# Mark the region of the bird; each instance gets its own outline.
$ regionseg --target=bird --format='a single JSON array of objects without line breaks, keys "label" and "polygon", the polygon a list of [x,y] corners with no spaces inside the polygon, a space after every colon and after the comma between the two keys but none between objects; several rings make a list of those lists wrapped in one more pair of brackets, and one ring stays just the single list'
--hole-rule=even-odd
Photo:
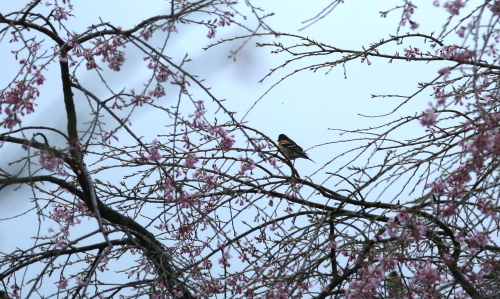
[{"label": "bird", "polygon": [[300,146],[299,146],[292,140],[284,134],[280,134],[278,138],[278,147],[284,155],[290,159],[291,160],[293,160],[297,158],[301,158],[308,159],[315,163],[312,159],[310,159]]},{"label": "bird", "polygon": [[1,290],[0,291],[0,299],[9,299],[9,297],[5,291]]},{"label": "bird", "polygon": [[390,295],[396,298],[398,298],[401,294],[403,290],[403,286],[401,278],[397,271],[391,271],[386,279],[386,286],[388,291]]}]

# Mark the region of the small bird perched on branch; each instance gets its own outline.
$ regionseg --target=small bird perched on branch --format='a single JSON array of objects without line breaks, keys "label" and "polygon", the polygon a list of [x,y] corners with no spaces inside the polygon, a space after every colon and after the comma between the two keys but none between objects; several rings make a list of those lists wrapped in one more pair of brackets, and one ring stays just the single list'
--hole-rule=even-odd
[{"label": "small bird perched on branch", "polygon": [[399,298],[403,291],[403,287],[402,280],[398,272],[396,271],[391,271],[386,279],[386,286],[388,291],[391,296],[395,298]]},{"label": "small bird perched on branch", "polygon": [[10,299],[6,292],[2,290],[0,290],[0,299]]},{"label": "small bird perched on branch", "polygon": [[278,146],[282,153],[291,160],[293,160],[297,158],[301,158],[308,159],[315,163],[312,159],[310,159],[300,146],[297,145],[294,141],[289,138],[284,134],[280,134],[278,138]]}]

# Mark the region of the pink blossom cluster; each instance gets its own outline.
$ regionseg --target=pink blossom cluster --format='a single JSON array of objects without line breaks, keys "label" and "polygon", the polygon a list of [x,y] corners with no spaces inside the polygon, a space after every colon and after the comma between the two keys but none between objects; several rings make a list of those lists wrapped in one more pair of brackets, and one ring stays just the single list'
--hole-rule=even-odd
[{"label": "pink blossom cluster", "polygon": [[107,266],[107,265],[109,261],[109,257],[106,255],[101,258],[99,265],[95,268],[98,270],[102,272],[107,271],[110,269]]},{"label": "pink blossom cluster", "polygon": [[68,281],[65,277],[61,277],[61,278],[57,284],[57,288],[60,289],[64,290],[65,289],[68,287]]},{"label": "pink blossom cluster", "polygon": [[457,215],[461,210],[455,204],[449,203],[447,203],[440,207],[439,214],[439,218],[442,219],[452,216]]},{"label": "pink blossom cluster", "polygon": [[460,26],[458,30],[455,32],[459,37],[463,38],[465,37],[465,33],[467,28],[464,26]]},{"label": "pink blossom cluster", "polygon": [[223,250],[223,252],[222,257],[218,259],[219,264],[220,264],[225,267],[231,267],[231,263],[230,265],[229,261],[232,257],[232,254],[231,256],[230,251],[228,247],[227,249]]},{"label": "pink blossom cluster", "polygon": [[442,76],[444,76],[443,79],[446,80],[448,79],[450,74],[451,74],[451,71],[449,67],[446,67],[441,69],[437,72]]},{"label": "pink blossom cluster", "polygon": [[292,180],[290,183],[290,187],[288,189],[285,193],[288,197],[295,198],[300,198],[301,196],[301,191],[302,185],[299,185],[295,182],[297,181]]},{"label": "pink blossom cluster", "polygon": [[244,159],[240,156],[238,159],[239,160],[243,161],[243,162],[240,167],[240,169],[238,173],[241,175],[243,175],[248,171],[252,171],[255,167],[256,164],[255,163],[252,159],[248,158]]},{"label": "pink blossom cluster", "polygon": [[490,126],[483,124],[469,125],[470,130],[475,130],[472,134],[473,137],[466,141],[459,141],[458,145],[462,147],[462,155],[468,155],[469,157],[462,162],[459,166],[438,185],[432,185],[432,191],[442,195],[446,189],[448,196],[457,196],[461,197],[467,190],[466,184],[472,180],[472,173],[480,173],[488,164],[490,159],[497,157],[499,153],[498,149],[500,145],[500,138],[497,133],[493,134],[491,133],[488,128],[498,126],[498,121],[491,114],[491,118],[486,122],[495,122]]},{"label": "pink blossom cluster", "polygon": [[[53,9],[51,14],[54,19],[58,21],[64,20],[68,20],[68,17],[72,15],[70,14],[71,8],[71,4],[69,7],[59,6],[59,5],[56,0],[56,7]],[[46,3],[45,1],[45,6],[52,6],[53,4],[47,1]],[[65,3],[65,1],[62,2]]]},{"label": "pink blossom cluster", "polygon": [[408,50],[408,48],[404,48],[405,56],[407,61],[411,61],[416,59],[416,55],[419,53],[420,49],[416,47],[414,48],[410,47]]},{"label": "pink blossom cluster", "polygon": [[443,6],[451,15],[459,15],[460,13],[460,9],[466,6],[465,2],[462,0],[449,0],[451,1],[446,1]]},{"label": "pink blossom cluster", "polygon": [[405,25],[405,21],[408,21],[410,24],[410,29],[414,30],[418,29],[419,25],[417,22],[411,20],[411,17],[414,13],[414,9],[416,9],[418,7],[415,5],[410,1],[406,1],[403,13],[403,17],[401,23],[402,27],[403,26]]},{"label": "pink blossom cluster", "polygon": [[[5,128],[11,129],[16,125],[21,124],[21,116],[34,112],[34,100],[40,95],[38,88],[23,80],[14,82],[14,86],[9,90],[5,91],[0,94],[0,114],[5,113],[6,115],[4,119],[0,123]],[[34,82],[39,85],[43,84],[45,78],[38,71],[34,76]]]},{"label": "pink blossom cluster", "polygon": [[[152,101],[151,97],[142,95],[140,94],[134,94],[134,92],[133,90],[131,91],[133,95],[131,99],[130,103],[136,106],[142,107],[143,105],[147,103],[151,103]],[[113,108],[117,108],[121,110],[122,107],[115,101],[115,102],[112,107]],[[158,94],[149,92],[151,95],[159,97],[158,96]],[[161,96],[165,95],[164,91],[163,91],[159,93],[163,94]]]},{"label": "pink blossom cluster", "polygon": [[225,152],[229,151],[236,141],[234,139],[234,135],[229,135],[229,133],[221,126],[217,127],[213,127],[211,126],[209,130],[209,133],[223,139],[219,142],[219,144],[220,148]]},{"label": "pink blossom cluster", "polygon": [[[442,88],[435,86],[433,86],[434,92],[434,98],[437,99],[437,106],[442,106],[446,104],[447,99],[453,96],[453,94],[449,92],[445,92]],[[432,104],[429,105],[432,107]]]},{"label": "pink blossom cluster", "polygon": [[146,41],[151,37],[152,37],[152,33],[150,29],[142,29],[144,30],[140,30],[139,33]]},{"label": "pink blossom cluster", "polygon": [[52,203],[53,210],[49,212],[51,219],[60,224],[69,225],[74,226],[75,223],[79,224],[81,221],[75,218],[74,210],[73,212],[69,207],[65,205],[58,204]]},{"label": "pink blossom cluster", "polygon": [[178,31],[175,25],[171,24],[167,25],[166,24],[163,28],[162,26],[162,31],[173,32],[179,33],[178,32]]},{"label": "pink blossom cluster", "polygon": [[136,163],[139,164],[143,165],[148,163],[149,161],[148,157],[143,153],[142,153],[138,156],[140,157],[132,157],[131,161]]},{"label": "pink blossom cluster", "polygon": [[53,152],[48,150],[41,150],[36,153],[40,155],[39,162],[39,164],[45,169],[49,171],[54,172],[62,176],[66,176],[69,174],[65,171],[64,166],[64,156],[59,157],[55,156]]},{"label": "pink blossom cluster", "polygon": [[55,20],[59,21],[64,20],[68,20],[69,13],[68,12],[65,7],[58,6],[54,8],[53,12],[53,16]]},{"label": "pink blossom cluster", "polygon": [[439,274],[437,269],[434,267],[432,265],[429,261],[426,261],[426,263],[420,266],[416,272],[414,276],[414,280],[421,281],[422,283],[431,285],[439,283],[441,280],[441,278]]},{"label": "pink blossom cluster", "polygon": [[79,56],[84,56],[87,60],[87,69],[90,70],[98,67],[93,57],[102,56],[102,62],[108,62],[108,67],[115,71],[120,71],[126,59],[125,56],[125,52],[118,50],[119,47],[125,48],[126,46],[121,37],[117,36],[108,40],[99,38],[92,42],[94,43],[94,49],[86,49],[83,51],[74,51]]},{"label": "pink blossom cluster", "polygon": [[210,39],[215,37],[217,30],[215,29],[219,26],[222,27],[226,26],[230,26],[234,21],[233,22],[232,17],[234,17],[234,14],[227,13],[227,14],[220,16],[220,18],[217,24],[218,25],[212,24],[207,24],[207,26],[209,29],[209,31],[206,36]]},{"label": "pink blossom cluster", "polygon": [[473,232],[469,232],[465,238],[464,239],[467,245],[464,249],[470,251],[471,253],[475,253],[478,249],[484,248],[484,246],[488,245],[490,240],[490,236],[486,233],[476,230]]},{"label": "pink blossom cluster", "polygon": [[402,238],[408,241],[414,242],[418,242],[424,240],[426,232],[429,230],[428,226],[424,223],[417,217],[405,211],[401,210],[397,215],[397,223],[395,218],[390,218],[386,227],[386,231],[383,235],[387,234],[391,237]]},{"label": "pink blossom cluster", "polygon": [[170,83],[174,85],[178,85],[180,87],[180,91],[185,94],[187,94],[187,86],[191,85],[190,84],[189,81],[187,81],[184,74],[182,74],[174,78],[174,80],[170,82]]},{"label": "pink blossom cluster", "polygon": [[199,158],[195,155],[197,154],[191,154],[189,155],[188,155],[184,162],[184,166],[188,168],[195,168],[195,164],[199,162]]},{"label": "pink blossom cluster", "polygon": [[[66,205],[52,203],[53,210],[49,212],[50,218],[60,225],[60,230],[62,234],[57,234],[52,237],[52,243],[57,247],[61,248],[65,247],[70,243],[66,238],[70,235],[69,231],[69,227],[81,223],[81,219],[78,218],[75,212],[75,210],[71,209]],[[89,212],[86,208],[84,209],[79,208],[80,211],[85,210],[84,215],[89,215]],[[49,227],[48,232],[54,232],[53,228]]]},{"label": "pink blossom cluster", "polygon": [[230,13],[226,13],[225,15],[220,16],[219,22],[217,24],[222,27],[226,26],[230,26],[234,21],[233,21],[232,17],[234,17],[234,14]]},{"label": "pink blossom cluster", "polygon": [[473,57],[473,53],[466,48],[462,48],[454,46],[445,46],[437,50],[437,54],[441,57],[447,60],[450,60],[458,62],[463,62]]},{"label": "pink blossom cluster", "polygon": [[499,217],[498,213],[496,209],[497,207],[496,203],[492,200],[480,198],[477,203],[478,209],[485,217],[490,217],[494,220],[498,221]]},{"label": "pink blossom cluster", "polygon": [[203,100],[200,100],[195,103],[196,107],[194,114],[188,116],[192,118],[191,124],[193,128],[200,129],[208,132],[212,136],[223,139],[219,143],[220,148],[225,152],[229,151],[236,141],[234,139],[234,135],[230,135],[222,126],[212,126],[205,120],[204,115],[206,111]]},{"label": "pink blossom cluster", "polygon": [[440,190],[436,190],[432,189],[432,192],[436,191],[436,193],[444,193],[445,189],[447,191],[446,195],[449,197],[462,197],[468,190],[465,184],[471,180],[470,173],[468,167],[464,167],[462,164],[456,171],[450,175],[444,180],[444,184],[439,186],[444,189]]},{"label": "pink blossom cluster", "polygon": [[211,39],[211,38],[215,37],[216,31],[217,30],[213,27],[210,27],[209,30],[208,34],[207,32],[207,37]]},{"label": "pink blossom cluster", "polygon": [[275,168],[273,169],[278,169],[282,167],[283,166],[278,164],[278,160],[273,157],[272,157],[268,159],[268,162]]},{"label": "pink blossom cluster", "polygon": [[206,195],[210,192],[221,186],[224,181],[224,177],[222,176],[216,176],[212,174],[201,168],[197,168],[195,172],[193,174],[193,179],[203,182],[199,191],[201,194]]},{"label": "pink blossom cluster", "polygon": [[[160,83],[166,82],[169,77],[173,75],[173,72],[167,67],[159,63],[149,62],[147,68],[154,70],[156,80],[158,82],[153,90],[150,90],[148,94],[151,96],[158,98],[162,97],[166,95],[164,87]],[[184,81],[184,77],[185,76],[181,75],[182,81],[176,80],[170,83],[181,86],[181,91],[186,92],[185,85],[190,84]],[[143,59],[147,60],[151,57],[146,57]]]},{"label": "pink blossom cluster", "polygon": [[164,180],[162,186],[163,189],[166,194],[169,194],[175,191],[175,188],[171,179],[169,178],[165,179]]},{"label": "pink blossom cluster", "polygon": [[431,108],[426,109],[422,116],[419,119],[419,121],[421,125],[426,127],[430,127],[436,124],[437,122],[437,118],[439,115],[434,112],[434,108],[431,107]]},{"label": "pink blossom cluster", "polygon": [[[168,80],[169,76],[173,75],[173,72],[167,67],[162,65],[160,66],[155,66],[155,70],[157,68],[156,78],[158,81],[159,82],[165,82]],[[149,68],[149,65],[148,66]]]},{"label": "pink blossom cluster", "polygon": [[81,215],[87,216],[91,216],[92,213],[91,212],[83,201],[79,200],[77,200],[75,204],[75,209],[81,213]]},{"label": "pink blossom cluster", "polygon": [[273,288],[268,291],[265,298],[268,299],[289,299],[290,285],[286,283],[277,283],[275,284],[274,284]]},{"label": "pink blossom cluster", "polygon": [[401,26],[405,26],[407,21],[408,21],[412,30],[415,30],[419,28],[419,24],[411,19],[412,15],[415,13],[415,9],[418,7],[415,5],[410,1],[405,1],[405,4],[402,6],[397,6],[389,10],[385,11],[381,11],[379,12],[381,16],[381,17],[386,18],[389,12],[399,9],[403,8],[403,12],[401,20],[399,25]]},{"label": "pink blossom cluster", "polygon": [[491,1],[487,6],[493,14],[494,15],[500,15],[500,0],[494,0],[492,4]]},{"label": "pink blossom cluster", "polygon": [[385,271],[383,266],[379,265],[372,264],[362,268],[358,271],[360,279],[354,280],[350,282],[349,289],[345,289],[345,299],[371,299],[377,296],[377,290],[385,279]]},{"label": "pink blossom cluster", "polygon": [[149,154],[147,158],[151,161],[157,162],[158,161],[162,158],[162,156],[159,152],[159,149],[161,145],[156,139],[152,141],[152,145],[148,148],[148,152]]}]

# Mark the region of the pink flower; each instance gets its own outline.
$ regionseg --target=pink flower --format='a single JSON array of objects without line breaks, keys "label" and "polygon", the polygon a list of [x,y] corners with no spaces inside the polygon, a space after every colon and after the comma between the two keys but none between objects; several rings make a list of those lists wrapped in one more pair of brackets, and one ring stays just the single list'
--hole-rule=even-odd
[{"label": "pink flower", "polygon": [[124,54],[126,54],[122,51],[117,51],[113,53],[111,54],[113,55],[108,56],[106,60],[109,62],[108,67],[113,70],[116,71],[120,71],[121,67],[124,63],[125,59]]},{"label": "pink flower", "polygon": [[96,63],[93,59],[89,59],[86,64],[87,70],[91,70],[92,69],[97,68],[97,64]]},{"label": "pink flower", "polygon": [[350,282],[350,287],[345,293],[345,298],[350,299],[372,298],[377,295],[377,289],[384,280],[385,276],[380,266],[371,265],[366,268],[361,270],[360,277],[358,280],[354,280]]},{"label": "pink flower", "polygon": [[493,14],[494,15],[500,15],[500,1],[498,0],[496,0],[492,3],[494,4],[488,4],[488,7]]},{"label": "pink flower", "polygon": [[158,150],[159,146],[158,142],[155,138],[152,143],[153,146],[148,150],[149,152],[149,154],[148,159],[152,161],[159,161],[162,157]]},{"label": "pink flower", "polygon": [[441,218],[443,218],[456,215],[459,211],[460,213],[460,209],[458,209],[452,204],[446,203],[441,211],[440,219]]},{"label": "pink flower", "polygon": [[461,25],[460,29],[455,32],[459,37],[463,38],[465,35],[465,31],[466,27],[462,26]]},{"label": "pink flower", "polygon": [[282,167],[282,166],[277,164],[277,160],[273,158],[271,158],[270,160],[269,158],[269,163],[276,169],[278,169]]},{"label": "pink flower", "polygon": [[65,20],[67,20],[69,15],[68,13],[64,7],[56,7],[53,11],[53,15],[55,20],[60,21],[64,19]]},{"label": "pink flower", "polygon": [[166,82],[168,80],[169,76],[173,74],[167,67],[160,67],[160,70],[156,76],[156,79],[160,82]]},{"label": "pink flower", "polygon": [[441,69],[437,72],[442,76],[444,76],[443,80],[447,80],[447,79],[451,73],[451,71],[449,67],[446,67]]},{"label": "pink flower", "polygon": [[56,172],[58,174],[62,176],[66,176],[69,174],[65,171],[64,166],[64,156],[60,157],[56,157],[53,153],[47,150],[40,150],[42,151],[38,152],[40,156],[39,160],[39,164],[45,169],[52,172]]},{"label": "pink flower", "polygon": [[125,61],[125,54],[123,51],[119,51],[117,47],[125,47],[125,45],[120,37],[116,37],[109,40],[104,40],[98,39],[94,42],[95,44],[94,53],[92,53],[92,50],[88,49],[85,57],[87,58],[87,68],[90,69],[97,67],[95,63],[94,58],[96,56],[102,55],[102,62],[109,62],[108,67],[113,70],[120,71],[121,67]]},{"label": "pink flower", "polygon": [[471,54],[469,51],[465,50],[458,52],[460,51],[455,52],[452,58],[451,59],[458,62],[462,62],[466,60],[471,58]]},{"label": "pink flower", "polygon": [[416,241],[420,241],[424,239],[425,234],[428,230],[428,226],[423,223],[419,221],[415,221],[411,230],[411,235]]},{"label": "pink flower", "polygon": [[37,71],[36,76],[35,74],[34,80],[37,85],[42,85],[45,80],[46,80],[44,76],[42,75],[41,75],[40,71]]},{"label": "pink flower", "polygon": [[85,285],[85,280],[81,280],[83,279],[79,276],[76,276],[76,277],[75,281],[76,285],[81,286]]},{"label": "pink flower", "polygon": [[415,22],[416,21],[409,20],[410,25],[410,29],[415,30],[419,28],[419,23]]},{"label": "pink flower", "polygon": [[426,284],[434,284],[440,281],[441,279],[438,273],[437,269],[433,268],[430,262],[428,260],[423,267],[423,268],[414,275],[414,279],[422,282]]},{"label": "pink flower", "polygon": [[215,37],[216,30],[214,28],[210,28],[209,30],[209,34],[208,32],[207,37],[211,39],[211,38]]},{"label": "pink flower", "polygon": [[249,159],[246,162],[241,164],[240,173],[242,174],[247,171],[250,170],[250,171],[254,169],[255,167],[255,162],[253,160]]},{"label": "pink flower", "polygon": [[174,32],[178,32],[176,28],[176,26],[172,25],[167,25],[162,28],[163,31]]},{"label": "pink flower", "polygon": [[468,248],[472,249],[473,248],[483,247],[489,244],[490,237],[486,234],[475,229],[474,233],[470,232],[468,233],[466,239],[465,237],[465,241],[469,244]]},{"label": "pink flower", "polygon": [[426,188],[430,188],[433,190],[430,192],[438,196],[444,195],[447,187],[447,185],[444,181],[440,180],[436,180],[436,181],[426,185]]},{"label": "pink flower", "polygon": [[492,216],[494,220],[498,219],[498,216],[495,211],[496,207],[493,201],[489,200],[482,200],[478,202],[478,208],[481,213],[486,217],[488,217]]},{"label": "pink flower", "polygon": [[184,163],[184,166],[188,168],[194,168],[194,166],[199,160],[199,158],[194,154],[192,154],[187,157]]},{"label": "pink flower", "polygon": [[405,53],[405,56],[407,61],[415,60],[416,58],[416,54],[418,54],[419,50],[419,48],[412,48],[408,49],[406,48],[404,49]]},{"label": "pink flower", "polygon": [[434,109],[432,108],[430,108],[425,111],[425,113],[420,117],[419,121],[422,126],[430,127],[431,126],[436,124],[438,115],[434,113]]},{"label": "pink flower", "polygon": [[148,93],[148,95],[153,97],[160,98],[166,95],[166,94],[165,90],[163,86],[159,84],[157,84],[154,90],[150,90]]},{"label": "pink flower", "polygon": [[11,129],[16,125],[21,123],[20,116],[34,112],[34,101],[39,95],[38,89],[31,84],[28,84],[24,81],[16,81],[11,89],[0,94],[0,113],[1,115],[3,105],[7,106],[3,110],[6,116],[0,124],[4,126],[3,127]]},{"label": "pink flower", "polygon": [[236,141],[233,139],[234,135],[230,135],[230,137],[224,129],[225,135],[221,134],[219,135],[223,138],[222,140],[219,144],[222,150],[225,152],[229,151]]},{"label": "pink flower", "polygon": [[465,7],[465,3],[461,0],[450,0],[452,1],[447,1],[443,6],[450,14],[455,15],[459,15],[459,12],[461,8]]},{"label": "pink flower", "polygon": [[57,288],[60,289],[66,289],[68,285],[68,280],[63,277],[62,279],[61,277],[61,279],[57,285]]},{"label": "pink flower", "polygon": [[139,34],[147,41],[152,35],[151,31],[149,29],[145,29],[140,31],[139,30]]}]

